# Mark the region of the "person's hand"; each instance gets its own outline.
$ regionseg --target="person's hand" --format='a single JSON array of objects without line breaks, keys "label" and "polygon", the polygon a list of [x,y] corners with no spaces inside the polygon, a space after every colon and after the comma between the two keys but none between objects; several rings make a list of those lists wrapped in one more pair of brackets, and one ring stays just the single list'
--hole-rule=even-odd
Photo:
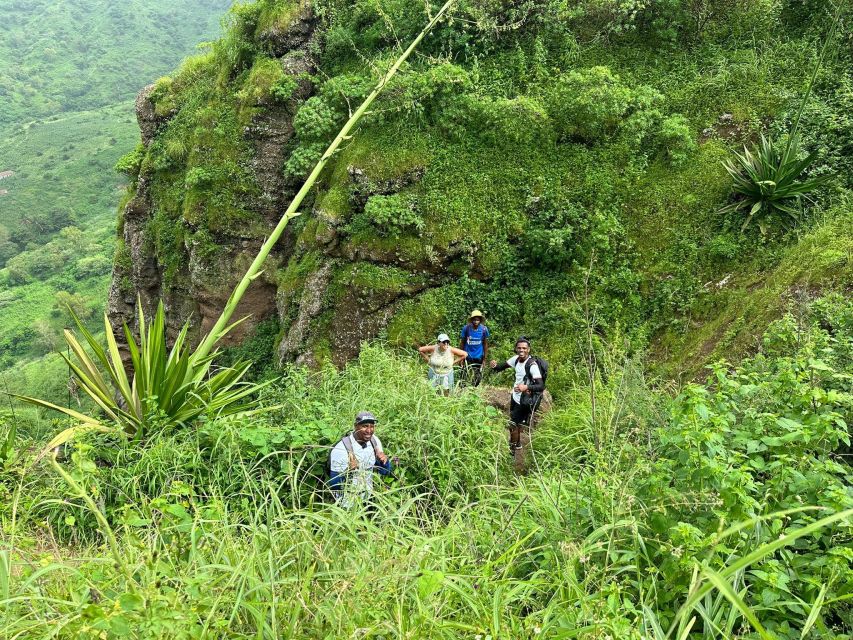
[{"label": "person's hand", "polygon": [[386,464],[388,460],[388,456],[383,452],[376,452],[376,457],[380,464],[384,465]]},{"label": "person's hand", "polygon": [[515,390],[519,392],[523,393],[527,392],[529,388],[526,384],[521,383],[517,385],[516,384]]},{"label": "person's hand", "polygon": [[495,369],[497,366],[497,361],[493,359],[493,360],[490,361],[490,368]]}]

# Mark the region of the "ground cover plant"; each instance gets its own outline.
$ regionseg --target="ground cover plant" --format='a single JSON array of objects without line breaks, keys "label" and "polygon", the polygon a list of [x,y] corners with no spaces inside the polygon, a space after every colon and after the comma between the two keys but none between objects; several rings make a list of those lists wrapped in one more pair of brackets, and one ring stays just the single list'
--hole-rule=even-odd
[{"label": "ground cover plant", "polygon": [[[175,360],[177,370],[207,365],[244,289],[261,277],[276,281],[280,314],[218,363],[240,372],[249,356],[266,382],[250,399],[264,413],[228,415],[202,396],[186,421],[169,416],[158,384],[143,391],[152,404],[137,438],[119,437],[118,429],[82,434],[56,452],[45,444],[75,423],[13,404],[0,410],[0,637],[138,638],[461,638],[796,639],[853,637],[853,478],[849,424],[853,418],[853,306],[848,298],[852,258],[847,104],[850,73],[844,14],[830,41],[835,6],[821,2],[491,2],[460,0],[349,133],[335,135],[439,8],[400,0],[316,1],[318,71],[310,78],[285,74],[278,48],[305,4],[264,0],[234,8],[226,37],[156,84],[151,103],[162,124],[149,146],[129,147],[119,165],[130,178],[129,198],[145,183],[157,207],[147,228],[164,288],[180,290],[190,244],[212,261],[235,235],[257,247],[273,226],[252,213],[260,193],[245,132],[266,109],[292,110],[295,136],[279,171],[293,193],[318,159],[323,160],[275,230],[294,251],[288,262],[262,265],[275,237],[237,266],[245,278],[199,349]],[[535,351],[550,360],[553,409],[540,420],[518,465],[505,458],[505,417],[488,403],[490,392],[467,389],[445,398],[434,393],[411,347],[459,324],[473,305],[487,308],[495,354],[507,354],[517,333],[532,333]],[[725,163],[746,142],[783,139],[799,127],[809,179],[821,177],[794,228],[742,229],[743,215],[718,214],[733,192]],[[362,408],[376,412],[385,449],[402,457],[393,477],[376,480],[376,515],[335,507],[324,484],[326,456]],[[344,303],[354,301],[361,315],[385,313],[369,304],[380,294],[399,302],[386,330],[345,365],[332,366],[334,341],[360,319]],[[131,405],[137,401],[108,330],[76,355],[90,383],[100,366]],[[298,348],[314,366],[281,365],[276,348],[283,335],[305,323],[298,302],[324,270],[330,277]],[[91,420],[134,425],[107,385],[93,384],[106,412],[89,411]],[[143,336],[168,362],[163,315]],[[115,267],[126,266],[130,253],[120,245]],[[815,68],[812,100],[802,97]],[[827,41],[834,53],[816,64]]]},{"label": "ground cover plant", "polygon": [[[624,360],[614,348],[596,386],[597,411],[590,412],[590,387],[581,377],[564,405],[548,417],[534,436],[528,473],[518,477],[502,459],[503,419],[472,392],[444,398],[434,395],[414,358],[371,345],[345,371],[292,369],[264,400],[282,405],[281,414],[249,419],[217,418],[191,431],[165,430],[141,446],[80,440],[60,467],[72,478],[70,486],[45,465],[33,467],[29,436],[23,433],[20,462],[4,470],[2,599],[5,637],[38,637],[59,631],[60,637],[255,637],[259,635],[435,637],[736,637],[759,625],[765,638],[844,637],[851,631],[851,469],[842,454],[849,449],[851,306],[839,297],[815,303],[800,319],[790,315],[767,332],[765,353],[735,369],[720,363],[712,380],[672,396],[649,389],[637,360]],[[362,406],[377,406],[385,446],[404,455],[400,476],[380,485],[378,515],[371,520],[326,503],[318,478],[326,450]],[[118,561],[100,559],[111,550]]]}]

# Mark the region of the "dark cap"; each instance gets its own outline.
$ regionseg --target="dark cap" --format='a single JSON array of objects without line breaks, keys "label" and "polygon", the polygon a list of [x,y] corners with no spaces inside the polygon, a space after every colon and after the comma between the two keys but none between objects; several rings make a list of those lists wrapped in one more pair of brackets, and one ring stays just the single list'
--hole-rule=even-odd
[{"label": "dark cap", "polygon": [[520,343],[526,343],[530,346],[530,341],[527,337],[522,335],[515,341],[516,346]]},{"label": "dark cap", "polygon": [[367,411],[362,411],[357,414],[355,421],[355,425],[366,423],[376,423],[377,421],[376,417],[371,412]]}]

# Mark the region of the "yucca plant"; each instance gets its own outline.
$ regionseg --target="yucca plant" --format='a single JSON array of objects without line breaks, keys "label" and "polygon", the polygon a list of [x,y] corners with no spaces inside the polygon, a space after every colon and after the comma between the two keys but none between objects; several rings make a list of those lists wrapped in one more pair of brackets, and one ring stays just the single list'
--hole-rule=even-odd
[{"label": "yucca plant", "polygon": [[164,308],[161,301],[152,321],[147,323],[141,303],[137,304],[141,340],[137,343],[126,323],[123,328],[130,355],[132,378],[128,377],[120,353],[117,340],[105,314],[106,349],[72,312],[75,321],[92,356],[69,330],[65,330],[65,338],[73,357],[61,354],[68,364],[78,385],[100,410],[101,416],[92,416],[36,398],[17,396],[20,400],[61,412],[75,419],[79,424],[56,437],[47,448],[55,448],[83,429],[110,431],[120,430],[129,437],[140,439],[155,425],[164,428],[186,426],[207,414],[219,416],[260,411],[253,396],[272,381],[259,384],[246,383],[243,379],[252,363],[240,361],[232,367],[213,369],[212,364],[217,352],[198,359],[187,344],[188,323],[183,326],[172,347],[168,349]]},{"label": "yucca plant", "polygon": [[768,223],[775,214],[780,215],[783,226],[788,226],[799,221],[802,210],[802,199],[827,181],[829,176],[803,178],[815,157],[814,152],[803,159],[797,159],[800,154],[799,126],[804,110],[829,47],[841,19],[842,3],[838,4],[834,21],[825,39],[783,151],[779,142],[768,139],[762,134],[760,141],[749,149],[745,146],[743,154],[735,153],[735,159],[723,160],[723,165],[733,180],[733,192],[740,197],[737,201],[722,208],[719,213],[749,211],[741,227],[741,233],[756,219],[762,234],[767,234]]},{"label": "yucca plant", "polygon": [[802,209],[802,199],[827,181],[828,176],[804,178],[804,174],[813,161],[816,154],[812,153],[800,160],[800,140],[795,132],[783,149],[775,142],[762,135],[760,141],[750,149],[745,146],[742,154],[736,153],[734,159],[727,159],[722,163],[733,180],[733,191],[741,198],[723,208],[721,212],[749,211],[740,231],[745,230],[754,219],[764,235],[767,231],[768,223],[774,215],[779,217],[782,224],[787,226],[799,221]]}]

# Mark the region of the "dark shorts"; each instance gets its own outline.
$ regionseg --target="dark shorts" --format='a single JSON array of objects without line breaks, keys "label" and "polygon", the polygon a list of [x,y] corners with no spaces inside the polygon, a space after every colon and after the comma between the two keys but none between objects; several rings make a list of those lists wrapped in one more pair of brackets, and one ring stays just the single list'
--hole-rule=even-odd
[{"label": "dark shorts", "polygon": [[529,426],[531,417],[535,408],[535,406],[518,404],[511,398],[510,409],[510,422],[516,426]]}]

